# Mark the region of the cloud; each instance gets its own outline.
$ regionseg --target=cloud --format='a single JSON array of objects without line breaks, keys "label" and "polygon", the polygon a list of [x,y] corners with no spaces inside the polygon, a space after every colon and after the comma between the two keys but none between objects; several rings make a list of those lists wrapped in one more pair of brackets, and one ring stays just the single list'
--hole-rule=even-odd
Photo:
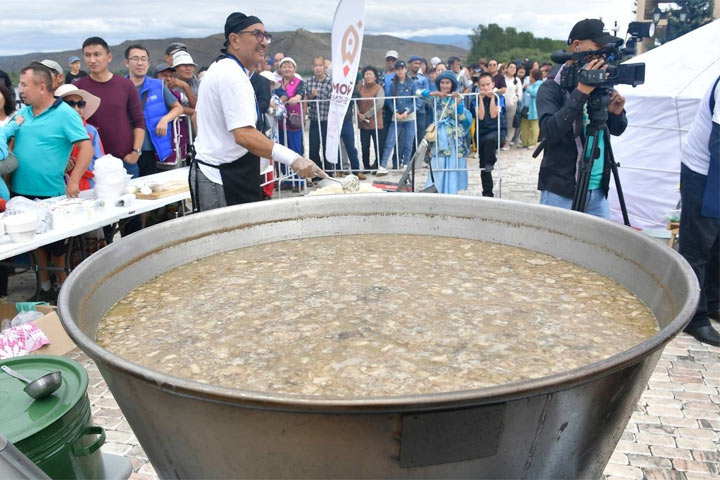
[{"label": "cloud", "polygon": [[[66,0],[59,9],[57,1],[36,0],[29,6],[27,0],[3,0],[3,15],[0,19],[0,56],[38,51],[57,51],[77,48],[88,36],[100,35],[113,45],[129,39],[179,37],[202,37],[222,32],[225,19],[230,12],[244,8],[261,18],[271,31],[294,30],[298,28],[314,31],[330,31],[336,3],[328,0],[303,0],[300,7],[296,1],[280,0],[255,3],[250,7],[226,0],[207,2],[185,0],[163,1],[131,0],[119,2]],[[609,28],[617,20],[623,34],[628,21],[633,20],[631,0],[585,0],[576,4],[571,12],[566,1],[546,0],[541,3],[529,0],[508,0],[501,2],[486,0],[455,0],[449,3],[441,0],[366,0],[366,32],[374,34],[393,34],[404,36],[442,34],[468,34],[479,24],[496,23],[532,32],[536,35],[564,39],[572,26],[578,19],[602,17]]]}]

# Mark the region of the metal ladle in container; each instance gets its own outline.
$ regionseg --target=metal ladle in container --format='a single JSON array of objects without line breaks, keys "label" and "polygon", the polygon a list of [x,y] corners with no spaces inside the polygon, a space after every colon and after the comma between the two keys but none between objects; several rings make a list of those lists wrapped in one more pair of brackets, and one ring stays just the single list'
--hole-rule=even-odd
[{"label": "metal ladle in container", "polygon": [[62,385],[62,379],[61,372],[57,371],[46,374],[34,380],[30,380],[5,365],[4,365],[0,367],[4,372],[13,377],[26,383],[27,384],[24,390],[28,395],[35,399],[39,399],[47,397],[57,390]]}]

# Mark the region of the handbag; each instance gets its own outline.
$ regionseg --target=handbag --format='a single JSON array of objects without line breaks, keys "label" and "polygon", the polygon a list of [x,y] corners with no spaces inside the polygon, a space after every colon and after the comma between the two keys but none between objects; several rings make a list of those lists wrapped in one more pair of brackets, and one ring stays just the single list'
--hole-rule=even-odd
[{"label": "handbag", "polygon": [[287,119],[287,130],[302,130],[302,120],[300,114],[296,112],[289,112]]},{"label": "handbag", "polygon": [[521,118],[528,119],[529,117],[529,106],[526,105],[522,107],[521,114]]},{"label": "handbag", "polygon": [[516,110],[515,114],[512,120],[512,127],[516,129],[521,127],[521,121],[523,117],[522,114],[524,107],[516,109]]},{"label": "handbag", "polygon": [[451,102],[447,102],[442,111],[439,119],[426,128],[425,135],[424,133],[424,138],[428,143],[432,143],[436,142],[437,138],[437,130],[436,123],[442,120],[448,107]]}]

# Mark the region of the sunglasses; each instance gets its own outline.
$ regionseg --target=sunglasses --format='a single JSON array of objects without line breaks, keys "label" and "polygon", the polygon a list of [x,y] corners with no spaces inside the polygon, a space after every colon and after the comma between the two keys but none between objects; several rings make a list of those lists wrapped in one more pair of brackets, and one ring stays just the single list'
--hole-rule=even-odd
[{"label": "sunglasses", "polygon": [[73,107],[84,108],[86,105],[86,101],[82,100],[78,101],[70,100],[65,100],[65,101],[69,106],[75,108]]},{"label": "sunglasses", "polygon": [[251,34],[255,35],[256,41],[260,43],[264,40],[266,40],[268,44],[270,44],[272,40],[272,36],[270,33],[258,30],[253,30],[255,31],[244,31],[236,32],[234,33],[241,34]]}]

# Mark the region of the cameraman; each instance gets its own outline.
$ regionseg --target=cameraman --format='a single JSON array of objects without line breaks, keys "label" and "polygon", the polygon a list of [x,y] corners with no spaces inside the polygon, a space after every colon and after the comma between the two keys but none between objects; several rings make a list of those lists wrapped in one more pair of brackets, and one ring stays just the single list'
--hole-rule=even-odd
[{"label": "cameraman", "polygon": [[[583,147],[585,140],[585,128],[589,122],[585,105],[595,87],[579,83],[571,92],[561,88],[562,70],[577,60],[569,60],[552,76],[542,83],[537,94],[537,106],[541,135],[545,140],[545,148],[539,174],[538,188],[541,192],[540,203],[567,209],[571,209],[576,186],[578,167],[583,157]],[[600,217],[609,218],[608,192],[611,166],[605,159],[603,133],[598,136],[600,155],[593,163],[585,212]],[[586,19],[577,23],[571,31],[568,41],[570,53],[594,51],[623,41],[603,31],[604,25],[600,19]],[[618,136],[626,130],[627,120],[624,109],[625,99],[614,89],[610,95],[607,125],[611,134]],[[588,70],[605,69],[605,60],[601,57],[594,57],[583,67]]]}]

